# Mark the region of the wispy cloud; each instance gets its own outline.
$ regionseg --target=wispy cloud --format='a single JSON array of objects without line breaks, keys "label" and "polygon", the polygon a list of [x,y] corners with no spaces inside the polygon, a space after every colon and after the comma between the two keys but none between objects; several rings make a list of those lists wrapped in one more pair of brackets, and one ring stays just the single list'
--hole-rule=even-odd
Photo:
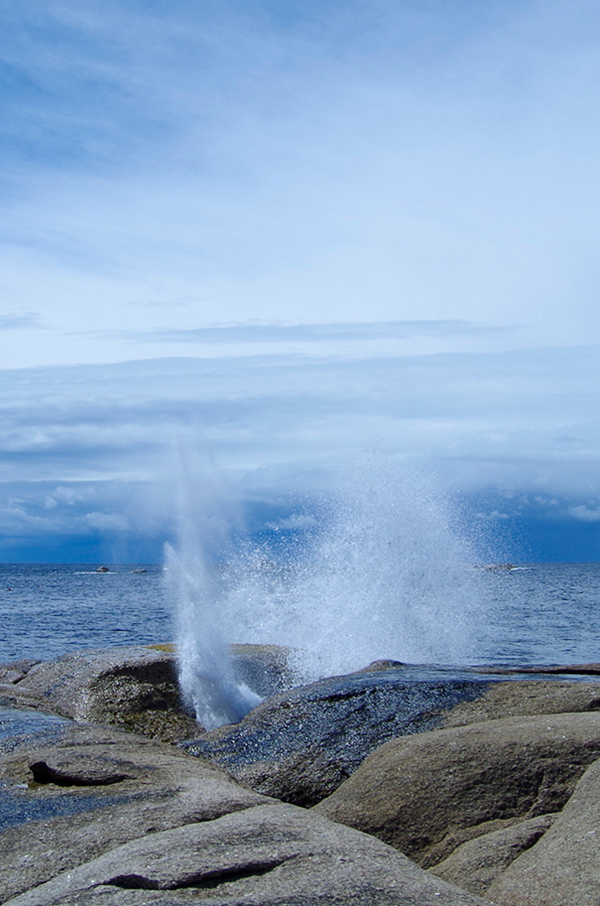
[{"label": "wispy cloud", "polygon": [[576,519],[586,522],[596,522],[600,521],[600,506],[596,506],[590,509],[587,505],[570,506],[568,509],[569,514]]},{"label": "wispy cloud", "polygon": [[412,321],[305,324],[282,324],[256,323],[187,329],[154,331],[144,333],[140,332],[134,337],[143,342],[174,342],[218,344],[280,342],[292,341],[301,342],[325,341],[328,345],[343,340],[352,340],[361,343],[373,340],[402,339],[422,337],[438,337],[504,336],[514,333],[514,327],[481,325],[459,320],[440,321]]},{"label": "wispy cloud", "polygon": [[38,328],[42,327],[39,315],[34,312],[11,312],[13,313],[0,314],[0,331],[7,330],[17,330],[34,328]]},{"label": "wispy cloud", "polygon": [[[593,37],[599,13],[587,3],[429,4],[307,2],[200,4],[185,0],[163,7],[149,4],[50,2],[25,4],[9,3],[0,48],[7,78],[0,150],[4,184],[1,264],[10,307],[43,311],[58,327],[51,344],[40,337],[25,350],[27,364],[77,361],[60,331],[97,329],[98,311],[107,329],[170,335],[170,343],[196,342],[195,329],[247,321],[336,322],[427,320],[529,325],[539,344],[597,341],[600,334],[594,298],[597,283],[595,162],[598,56]],[[78,346],[81,361],[104,361],[111,345],[88,342]]]}]

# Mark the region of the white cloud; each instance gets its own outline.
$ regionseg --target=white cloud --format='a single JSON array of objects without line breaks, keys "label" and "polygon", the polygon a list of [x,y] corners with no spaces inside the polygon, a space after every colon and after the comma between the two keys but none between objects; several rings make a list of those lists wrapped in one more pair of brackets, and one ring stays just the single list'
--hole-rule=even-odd
[{"label": "white cloud", "polygon": [[60,486],[54,490],[52,494],[47,496],[44,502],[44,508],[51,509],[62,504],[73,507],[78,503],[85,501],[85,497],[78,493],[73,488]]},{"label": "white cloud", "polygon": [[0,331],[21,330],[40,326],[40,320],[37,314],[33,312],[12,312],[0,315]]},{"label": "white cloud", "polygon": [[110,513],[98,512],[90,512],[85,515],[82,520],[86,527],[104,532],[108,531],[111,532],[115,531],[120,532],[128,531],[130,527],[128,520],[122,514],[114,512]]},{"label": "white cloud", "polygon": [[0,533],[5,536],[43,536],[49,534],[55,534],[64,529],[64,525],[58,520],[40,516],[34,513],[28,512],[24,506],[0,506]]},{"label": "white cloud", "polygon": [[568,513],[576,519],[586,522],[596,522],[600,521],[600,507],[593,508],[583,505],[576,506],[568,507]]}]

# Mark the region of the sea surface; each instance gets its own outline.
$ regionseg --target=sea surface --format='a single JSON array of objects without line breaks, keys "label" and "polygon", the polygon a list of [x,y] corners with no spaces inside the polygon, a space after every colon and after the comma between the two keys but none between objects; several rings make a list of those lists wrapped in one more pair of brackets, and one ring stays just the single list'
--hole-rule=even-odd
[{"label": "sea surface", "polygon": [[[97,573],[90,565],[0,564],[0,663],[22,658],[51,659],[71,651],[122,645],[164,643],[174,640],[177,602],[173,600],[162,565],[113,565],[107,573]],[[600,564],[543,563],[525,565],[515,569],[482,571],[488,602],[480,630],[480,642],[473,663],[499,665],[570,664],[600,661]],[[260,642],[258,638],[238,638],[238,642]],[[380,657],[394,656],[382,649]]]},{"label": "sea surface", "polygon": [[72,651],[135,644],[151,644],[172,641],[174,610],[167,599],[162,567],[157,565],[112,565],[107,573],[98,573],[90,565],[20,564],[0,564],[0,662],[22,658],[51,659]]}]

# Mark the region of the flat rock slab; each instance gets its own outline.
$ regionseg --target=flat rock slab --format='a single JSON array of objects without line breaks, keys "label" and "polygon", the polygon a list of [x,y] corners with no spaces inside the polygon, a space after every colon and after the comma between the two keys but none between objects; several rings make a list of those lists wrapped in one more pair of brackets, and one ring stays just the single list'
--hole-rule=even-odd
[{"label": "flat rock slab", "polygon": [[583,681],[546,680],[541,678],[533,680],[512,680],[504,682],[492,682],[482,691],[482,695],[475,700],[463,701],[442,716],[441,727],[461,726],[483,721],[515,716],[532,716],[544,714],[580,712],[600,710],[600,683]]},{"label": "flat rock slab", "polygon": [[219,728],[186,745],[187,753],[204,757],[228,770],[242,783],[261,793],[303,806],[313,805],[331,793],[382,743],[397,736],[423,731],[439,725],[444,713],[462,700],[479,698],[489,684],[479,678],[454,678],[439,671],[435,678],[414,680],[413,672],[400,668],[359,673],[328,679],[273,696],[254,709],[238,724]]},{"label": "flat rock slab", "polygon": [[600,676],[600,663],[585,663],[583,664],[561,665],[537,665],[514,667],[481,667],[475,668],[481,673],[493,673],[498,674],[502,673],[506,675],[515,674],[533,674],[582,676],[580,675]]},{"label": "flat rock slab", "polygon": [[507,718],[450,729],[439,730],[388,742],[365,760],[361,767],[328,798],[314,808],[318,813],[372,834],[396,847],[425,867],[431,867],[446,858],[478,828],[480,833],[498,829],[489,822],[523,819],[560,811],[568,800],[585,769],[600,756],[600,713],[587,713]]},{"label": "flat rock slab", "polygon": [[485,902],[426,874],[400,854],[376,840],[290,805],[276,804],[256,807],[206,822],[187,825],[136,839],[7,901],[7,906],[67,906],[96,903],[106,906],[139,906],[153,902],[174,906],[201,901],[210,904],[256,906],[306,904],[336,904],[386,906],[482,906]]}]

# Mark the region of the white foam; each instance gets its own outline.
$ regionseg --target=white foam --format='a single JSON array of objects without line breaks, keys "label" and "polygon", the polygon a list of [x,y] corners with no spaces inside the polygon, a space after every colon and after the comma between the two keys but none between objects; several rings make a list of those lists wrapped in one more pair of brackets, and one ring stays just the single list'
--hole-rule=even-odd
[{"label": "white foam", "polygon": [[298,652],[295,665],[308,678],[353,671],[383,657],[414,663],[466,664],[476,656],[479,626],[486,620],[485,589],[480,572],[468,568],[480,559],[474,545],[459,528],[449,500],[422,477],[394,464],[376,459],[352,468],[322,512],[320,530],[301,550],[292,550],[283,568],[276,567],[263,550],[250,549],[230,566],[230,589],[226,607],[236,613],[235,623],[244,639],[288,645]]}]

